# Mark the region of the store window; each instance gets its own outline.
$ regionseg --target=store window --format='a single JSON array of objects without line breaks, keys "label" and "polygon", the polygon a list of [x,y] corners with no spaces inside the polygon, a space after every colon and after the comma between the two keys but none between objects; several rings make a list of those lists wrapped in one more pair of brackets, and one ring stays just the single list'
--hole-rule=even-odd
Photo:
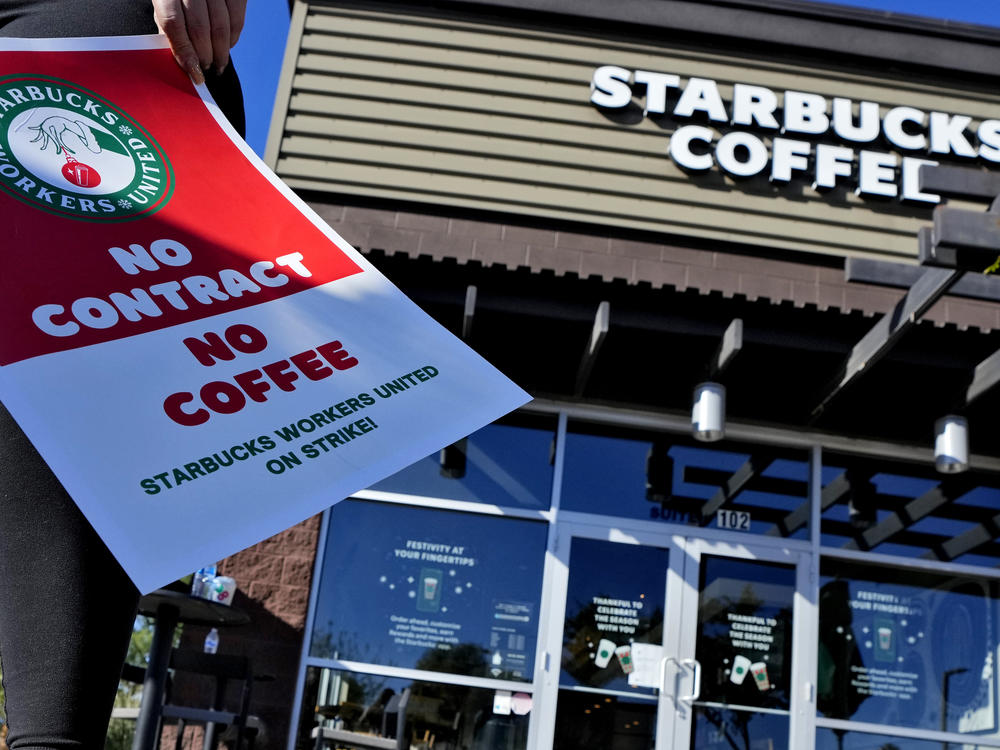
[{"label": "store window", "polygon": [[571,422],[566,444],[562,507],[568,510],[641,519],[651,519],[694,526],[718,528],[808,540],[809,505],[808,500],[809,465],[807,452],[727,441],[709,447],[685,435],[666,434]]},{"label": "store window", "polygon": [[1000,476],[972,471],[951,475],[938,474],[932,466],[825,452],[822,473],[822,542],[823,546],[990,567],[1000,566],[1000,547],[995,519],[1000,503]]},{"label": "store window", "polygon": [[531,682],[533,674],[547,527],[544,523],[348,499],[332,508],[311,640],[310,656],[498,679]]},{"label": "store window", "polygon": [[818,706],[821,716],[850,721],[956,733],[966,736],[971,747],[978,738],[1000,738],[997,710],[996,659],[1000,642],[997,631],[997,582],[959,576],[826,559],[821,565],[818,671]]},{"label": "store window", "polygon": [[300,720],[296,748],[310,750],[317,745],[311,735],[316,726],[330,730],[327,747],[372,747],[377,739],[404,738],[398,746],[418,750],[523,750],[526,746],[529,716],[533,700],[528,693],[501,691],[421,680],[412,680],[355,672],[348,672],[316,667],[308,667],[303,702],[313,710],[304,712]]},{"label": "store window", "polygon": [[553,458],[556,424],[555,417],[521,414],[504,421],[489,425],[458,442],[421,460],[372,486],[372,490],[528,509],[547,509],[550,505],[553,476]]}]

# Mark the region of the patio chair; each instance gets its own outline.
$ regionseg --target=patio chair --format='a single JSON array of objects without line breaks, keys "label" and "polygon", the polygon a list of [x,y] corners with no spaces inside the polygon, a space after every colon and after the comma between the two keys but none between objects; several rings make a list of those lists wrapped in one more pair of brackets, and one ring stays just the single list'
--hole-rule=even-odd
[{"label": "patio chair", "polygon": [[386,704],[382,715],[381,732],[379,736],[346,730],[319,726],[313,728],[312,737],[315,741],[315,750],[322,750],[329,744],[333,746],[344,746],[366,750],[410,750],[410,739],[406,729],[406,710],[410,694],[410,688],[405,688],[402,693],[392,695]]},{"label": "patio chair", "polygon": [[[176,672],[207,675],[214,678],[214,696],[210,708],[175,704],[173,695],[161,708],[161,717],[165,720],[173,719],[178,723],[174,750],[180,750],[185,729],[190,724],[204,725],[204,750],[213,750],[218,746],[220,729],[224,726],[233,726],[236,732],[234,750],[241,750],[246,740],[246,750],[252,750],[253,743],[259,730],[259,720],[249,714],[254,677],[249,659],[243,656],[205,653],[198,651],[173,649],[170,660],[170,668]],[[242,681],[238,711],[223,710],[226,689],[230,681]]]}]

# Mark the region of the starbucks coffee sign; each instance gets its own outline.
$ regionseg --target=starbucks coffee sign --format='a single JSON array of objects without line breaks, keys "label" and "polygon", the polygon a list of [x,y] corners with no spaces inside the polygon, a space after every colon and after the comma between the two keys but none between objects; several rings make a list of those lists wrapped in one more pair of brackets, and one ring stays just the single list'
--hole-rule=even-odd
[{"label": "starbucks coffee sign", "polygon": [[171,166],[160,148],[142,126],[114,104],[74,84],[52,78],[19,75],[0,80],[0,188],[17,199],[48,212],[71,218],[94,221],[126,221],[150,215],[168,203],[174,186]]},{"label": "starbucks coffee sign", "polygon": [[[1000,162],[1000,120],[986,119],[973,128],[973,119],[968,115],[922,110],[908,106],[884,107],[877,103],[789,90],[780,93],[762,86],[734,83],[730,102],[724,101],[716,80],[694,77],[683,80],[675,74],[602,65],[593,72],[590,102],[604,110],[619,110],[642,104],[644,117],[669,117],[682,123],[670,136],[667,153],[684,171],[701,173],[717,167],[736,179],[763,176],[778,184],[806,178],[818,192],[845,186],[852,187],[858,195],[933,204],[940,201],[939,196],[920,191],[917,180],[920,165],[938,163],[937,158],[992,164]],[[695,118],[706,124],[686,124]]]}]

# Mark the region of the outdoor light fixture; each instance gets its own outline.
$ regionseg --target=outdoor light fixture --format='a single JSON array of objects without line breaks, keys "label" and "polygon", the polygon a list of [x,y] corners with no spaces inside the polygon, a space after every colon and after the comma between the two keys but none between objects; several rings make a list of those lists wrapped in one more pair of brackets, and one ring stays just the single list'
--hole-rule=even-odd
[{"label": "outdoor light fixture", "polygon": [[725,429],[725,403],[726,389],[722,384],[714,382],[705,382],[700,384],[695,388],[692,412],[692,428],[694,437],[699,440],[707,442],[718,441],[724,437]]},{"label": "outdoor light fixture", "polygon": [[954,415],[947,415],[935,421],[935,468],[942,473],[958,473],[964,471],[968,468],[968,424],[965,417]]}]

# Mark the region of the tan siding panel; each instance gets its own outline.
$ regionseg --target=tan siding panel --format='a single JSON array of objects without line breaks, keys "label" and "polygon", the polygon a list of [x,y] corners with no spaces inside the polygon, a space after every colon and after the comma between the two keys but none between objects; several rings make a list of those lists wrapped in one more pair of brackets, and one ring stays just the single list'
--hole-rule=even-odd
[{"label": "tan siding panel", "polygon": [[[369,124],[341,122],[338,128],[340,137],[330,139],[301,136],[288,136],[283,146],[283,154],[309,157],[345,159],[375,165],[402,165],[426,175],[443,170],[439,166],[446,163],[450,174],[543,185],[573,191],[567,198],[567,205],[578,204],[582,214],[588,210],[587,201],[579,202],[581,190],[588,195],[655,196],[670,202],[664,208],[667,213],[701,207],[705,201],[693,201],[687,178],[669,159],[633,159],[626,163],[616,156],[601,160],[599,153],[593,154],[594,163],[588,168],[545,163],[541,158],[558,154],[554,147],[508,141],[512,158],[496,158],[505,150],[493,145],[487,157],[478,137],[436,133],[436,141],[412,136],[420,131],[398,126],[373,126]],[[718,191],[728,194],[723,203],[739,202],[741,212],[771,221],[784,221],[792,207],[777,188],[763,195],[741,194],[719,184]],[[799,218],[839,226],[849,221],[847,217],[831,220],[829,206],[818,197],[811,201],[794,204]],[[880,232],[908,234],[911,227],[907,218],[885,215],[877,227]],[[860,218],[867,212],[861,203],[841,209]],[[534,159],[524,146],[533,146],[538,158]],[[581,163],[570,158],[568,165]]]},{"label": "tan siding panel", "polygon": [[[409,167],[389,166],[381,159],[385,154],[377,154],[369,161],[359,158],[370,154],[351,148],[351,160],[285,157],[279,163],[279,172],[285,176],[307,180],[313,185],[322,183],[318,176],[332,176],[339,184],[369,187],[392,186],[379,195],[398,193],[401,197],[417,194],[435,195],[448,201],[461,196],[464,205],[476,205],[485,200],[497,201],[495,208],[549,215],[548,206],[559,206],[559,216],[579,220],[587,216],[594,221],[630,221],[643,228],[664,232],[683,234],[705,229],[706,235],[731,241],[748,241],[749,237],[757,242],[814,251],[818,243],[807,238],[791,242],[782,230],[788,225],[781,216],[757,213],[736,213],[729,209],[687,203],[667,195],[654,199],[624,193],[596,192],[547,184],[541,179],[525,182],[515,179],[502,181],[490,172],[458,174],[431,172],[421,166],[434,161],[433,157],[414,155],[405,162]],[[858,243],[898,256],[909,255],[915,245],[914,236],[893,234],[885,226],[851,230],[839,226],[821,246],[834,246],[849,254]],[[730,226],[739,228],[729,231],[723,229]]]},{"label": "tan siding panel", "polygon": [[672,73],[716,80],[727,107],[736,81],[765,86],[779,93],[792,90],[880,102],[884,108],[902,105],[971,116],[976,120],[1000,117],[1000,97],[992,92],[954,91],[938,82],[884,78],[674,46],[658,47],[562,32],[501,27],[444,17],[392,15],[359,7],[339,8],[332,4],[313,6],[306,17],[278,154],[278,172],[296,187],[475,208],[840,255],[909,258],[916,256],[916,230],[930,221],[930,209],[861,201],[846,185],[828,196],[811,189],[807,175],[788,186],[769,184],[764,175],[739,183],[717,169],[689,176],[666,154],[673,128],[643,117],[640,106],[627,113],[603,113],[589,103],[589,82],[595,67],[604,64]]},{"label": "tan siding panel", "polygon": [[[956,91],[954,85],[943,87],[903,79],[893,80],[889,86],[874,77],[835,70],[817,70],[802,66],[791,70],[785,65],[678,48],[666,50],[633,45],[616,45],[582,36],[569,43],[566,35],[526,34],[492,26],[474,33],[425,26],[403,16],[391,21],[373,21],[377,16],[349,17],[329,15],[310,15],[306,31],[321,31],[327,34],[305,34],[302,47],[303,51],[322,51],[338,55],[404,60],[427,60],[431,50],[434,64],[441,68],[493,70],[557,80],[589,82],[594,67],[608,63],[631,69],[643,69],[675,74],[684,79],[692,76],[715,79],[728,102],[735,82],[765,86],[779,92],[790,89],[883,103],[886,107],[903,106],[976,115],[1000,105],[1000,94],[974,90]],[[420,35],[419,44],[411,44],[405,32]]]},{"label": "tan siding panel", "polygon": [[[491,115],[475,112],[454,111],[444,114],[435,108],[374,102],[366,102],[334,97],[312,97],[298,94],[293,100],[293,112],[286,124],[286,133],[303,132],[333,136],[342,132],[340,122],[355,120],[371,123],[402,123],[410,127],[436,131],[447,138],[457,132],[469,133],[500,140],[476,142],[482,147],[497,147],[509,152],[511,140],[517,141],[523,153],[539,153],[541,160],[556,161],[571,159],[580,166],[590,164],[598,151],[654,161],[667,157],[668,136],[661,132],[631,131],[612,141],[607,130],[587,125],[562,126],[556,132],[550,124],[520,118]],[[431,139],[436,135],[426,132],[423,137]],[[575,147],[572,152],[561,150],[567,147]]]},{"label": "tan siding panel", "polygon": [[[327,149],[337,148],[340,141],[377,141],[382,139],[395,145],[406,144],[421,148],[431,148],[456,153],[474,154],[487,152],[493,156],[509,160],[515,164],[529,163],[566,165],[576,169],[578,180],[580,170],[616,173],[657,174],[663,179],[686,179],[665,155],[609,152],[586,146],[572,146],[503,137],[490,133],[473,134],[438,130],[430,131],[404,126],[385,125],[373,122],[340,120],[333,129],[325,118],[296,115],[289,119],[286,131],[291,136],[285,140],[285,151],[290,152],[302,147],[296,134],[308,134],[318,136],[309,140],[309,148]],[[461,165],[453,164],[451,169],[458,169]]]},{"label": "tan siding panel", "polygon": [[[507,49],[505,54],[484,51],[480,48],[467,50],[434,48],[423,44],[408,44],[397,39],[386,39],[350,38],[337,35],[317,34],[305,34],[301,48],[304,52],[339,56],[346,54],[353,58],[360,58],[392,60],[429,60],[436,67],[445,62],[449,68],[538,78],[543,70],[545,78],[569,82],[588,81],[593,67],[588,63],[549,59],[544,59],[544,68],[540,68],[539,58],[512,56]],[[428,51],[433,51],[433,58],[428,58]]]},{"label": "tan siding panel", "polygon": [[[577,124],[601,127],[619,133],[626,133],[633,128],[624,129],[601,117],[595,120],[590,115],[589,109],[577,103],[546,102],[542,105],[534,102],[526,103],[522,97],[453,90],[445,87],[426,85],[416,85],[391,81],[329,76],[302,73],[295,77],[296,92],[326,93],[356,98],[361,105],[369,101],[429,107],[438,112],[441,119],[445,117],[441,110],[479,112],[498,117],[517,116],[525,121],[543,123],[552,138],[558,138],[561,131],[552,129],[550,123]],[[649,132],[663,133],[649,122],[640,128]]]},{"label": "tan siding panel", "polygon": [[467,91],[478,91],[514,97],[524,106],[529,102],[524,99],[573,103],[589,99],[590,71],[576,82],[532,80],[530,88],[523,77],[486,71],[453,69],[445,73],[436,66],[415,63],[374,60],[358,60],[339,55],[304,53],[299,58],[299,70],[342,76],[421,85],[431,88],[442,87],[457,94]]},{"label": "tan siding panel", "polygon": [[[290,172],[284,172],[287,183],[294,189],[332,192],[336,194],[409,200],[426,199],[428,195],[434,195],[437,204],[463,208],[482,208],[482,201],[464,194],[440,193],[428,193],[421,185],[411,191],[404,185],[387,188],[362,182],[355,183],[343,180],[314,180],[296,176]],[[906,260],[911,254],[904,249],[891,245],[882,246],[882,253],[857,248],[856,237],[838,234],[835,239],[844,239],[843,243],[790,239],[786,236],[775,236],[765,242],[765,238],[756,238],[768,247],[804,252],[832,254],[844,256],[877,258],[900,261]],[[530,214],[537,217],[578,221],[577,215],[553,205],[541,206],[530,206],[530,212],[519,202],[505,203],[502,197],[498,197],[494,206],[496,210]],[[729,224],[701,226],[698,236],[708,240],[732,242],[752,242],[742,235],[726,229]],[[668,233],[684,228],[667,226],[652,219],[633,218],[628,225],[632,228],[661,233]],[[615,216],[594,216],[595,220],[603,219],[602,225],[616,225]],[[290,165],[283,160],[279,165],[283,170]]]}]

